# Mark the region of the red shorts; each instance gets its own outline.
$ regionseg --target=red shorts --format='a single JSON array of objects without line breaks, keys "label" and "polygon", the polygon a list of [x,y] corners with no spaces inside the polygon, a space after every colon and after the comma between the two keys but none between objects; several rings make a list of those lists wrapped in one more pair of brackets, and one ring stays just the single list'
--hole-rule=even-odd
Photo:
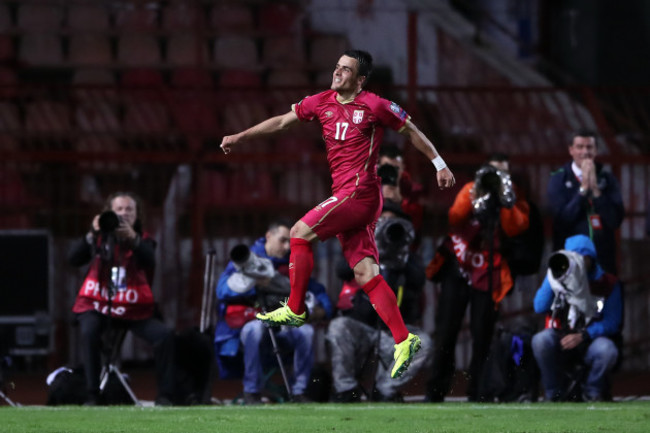
[{"label": "red shorts", "polygon": [[301,219],[318,237],[322,242],[336,235],[342,247],[344,257],[352,269],[361,260],[366,257],[372,257],[378,263],[378,253],[374,233],[376,222],[381,212],[382,204],[381,191],[377,188],[365,188],[365,191],[357,189],[337,193],[312,209]]}]

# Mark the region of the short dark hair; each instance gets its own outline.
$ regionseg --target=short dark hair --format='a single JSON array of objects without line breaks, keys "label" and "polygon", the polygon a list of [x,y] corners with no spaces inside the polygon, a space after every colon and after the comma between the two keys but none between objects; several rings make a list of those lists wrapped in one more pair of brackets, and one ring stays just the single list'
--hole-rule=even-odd
[{"label": "short dark hair", "polygon": [[379,155],[381,157],[387,157],[393,159],[400,157],[402,157],[402,152],[397,145],[393,144],[385,144],[380,148]]},{"label": "short dark hair", "polygon": [[373,59],[370,53],[362,50],[352,50],[346,50],[343,55],[356,59],[358,63],[358,74],[361,76],[365,76],[367,80],[371,73],[373,68]]},{"label": "short dark hair", "polygon": [[486,162],[488,163],[493,162],[509,162],[509,157],[510,156],[505,153],[501,152],[495,152],[491,154],[487,158]]},{"label": "short dark hair", "polygon": [[292,225],[290,221],[288,219],[282,218],[278,218],[278,219],[271,221],[268,226],[267,231],[267,232],[271,232],[275,230],[280,227],[286,227],[290,229],[291,229]]},{"label": "short dark hair", "polygon": [[590,129],[585,128],[581,128],[573,132],[570,138],[570,145],[574,144],[573,143],[573,139],[576,137],[587,137],[594,138],[594,141],[598,140],[597,139],[597,135],[595,131]]}]

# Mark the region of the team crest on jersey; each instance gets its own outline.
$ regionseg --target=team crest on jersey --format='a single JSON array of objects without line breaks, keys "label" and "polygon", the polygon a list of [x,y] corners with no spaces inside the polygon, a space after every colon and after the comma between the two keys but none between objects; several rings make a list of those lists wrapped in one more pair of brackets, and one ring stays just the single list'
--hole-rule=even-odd
[{"label": "team crest on jersey", "polygon": [[395,102],[391,102],[390,106],[390,110],[397,114],[401,119],[405,119],[407,116],[406,112],[396,103]]},{"label": "team crest on jersey", "polygon": [[354,110],[352,119],[354,124],[359,124],[363,121],[364,111],[362,110]]},{"label": "team crest on jersey", "polygon": [[333,113],[332,111],[326,111],[325,113],[326,117],[332,117]]}]

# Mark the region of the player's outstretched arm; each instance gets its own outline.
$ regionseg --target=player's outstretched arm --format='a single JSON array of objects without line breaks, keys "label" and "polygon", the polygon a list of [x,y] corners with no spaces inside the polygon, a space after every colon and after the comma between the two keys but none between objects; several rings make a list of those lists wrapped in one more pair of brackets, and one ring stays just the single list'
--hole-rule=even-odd
[{"label": "player's outstretched arm", "polygon": [[416,125],[407,119],[405,127],[399,132],[409,138],[410,142],[432,162],[436,168],[437,172],[436,176],[438,185],[441,189],[445,188],[449,188],[455,185],[455,179],[453,174],[439,154],[432,142],[418,129]]},{"label": "player's outstretched arm", "polygon": [[298,116],[292,111],[285,114],[272,117],[253,126],[239,133],[223,137],[222,142],[220,146],[225,154],[231,153],[232,146],[240,142],[286,130],[293,125],[298,122]]}]

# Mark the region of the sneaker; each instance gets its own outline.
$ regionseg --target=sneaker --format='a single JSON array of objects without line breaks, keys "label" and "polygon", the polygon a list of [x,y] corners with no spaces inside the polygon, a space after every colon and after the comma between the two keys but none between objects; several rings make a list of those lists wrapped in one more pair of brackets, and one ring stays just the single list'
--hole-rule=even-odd
[{"label": "sneaker", "polygon": [[85,400],[83,403],[84,406],[95,406],[102,405],[103,402],[101,397],[102,397],[99,392],[93,392],[89,391]]},{"label": "sneaker", "polygon": [[333,399],[332,397],[332,402],[339,403],[355,403],[361,401],[361,390],[357,387],[353,388],[353,389],[341,392],[334,394]]},{"label": "sneaker", "polygon": [[416,335],[409,333],[407,338],[403,341],[395,345],[394,357],[395,361],[391,374],[391,378],[398,378],[406,371],[414,355],[420,349],[421,345],[420,338]]},{"label": "sneaker", "polygon": [[92,406],[98,406],[99,404],[99,398],[100,397],[92,395],[94,396],[88,396],[82,405],[91,407]]},{"label": "sneaker", "polygon": [[162,407],[168,407],[173,406],[173,402],[168,398],[164,396],[160,396],[156,398],[155,402],[155,406]]},{"label": "sneaker", "polygon": [[391,395],[387,395],[383,394],[376,388],[374,388],[372,394],[372,401],[377,402],[403,403],[404,403],[404,398],[402,394],[398,392]]},{"label": "sneaker", "polygon": [[281,302],[281,307],[273,311],[266,313],[257,313],[256,318],[261,321],[273,326],[277,326],[284,325],[298,327],[303,325],[306,321],[307,315],[306,311],[299,315],[295,314],[288,306],[285,302]]},{"label": "sneaker", "polygon": [[579,401],[590,403],[597,402],[601,402],[605,401],[601,396],[600,394],[591,395],[584,392],[583,391],[581,398]]},{"label": "sneaker", "polygon": [[262,403],[261,394],[259,393],[252,393],[244,392],[243,400],[245,405],[261,405]]},{"label": "sneaker", "polygon": [[291,401],[294,403],[313,403],[313,399],[312,401],[310,398],[303,394],[295,394],[297,395],[293,395],[293,397]]}]

